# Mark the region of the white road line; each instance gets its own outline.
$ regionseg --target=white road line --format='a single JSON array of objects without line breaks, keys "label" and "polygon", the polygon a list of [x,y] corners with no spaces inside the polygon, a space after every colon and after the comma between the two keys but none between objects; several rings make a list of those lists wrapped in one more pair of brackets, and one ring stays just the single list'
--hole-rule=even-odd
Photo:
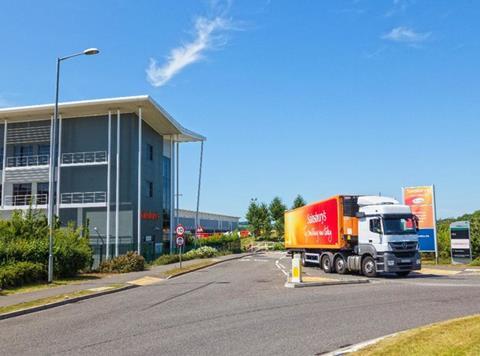
[{"label": "white road line", "polygon": [[288,277],[288,273],[284,270],[284,268],[279,262],[279,261],[278,259],[275,263],[276,267],[279,268],[279,269],[282,273]]}]

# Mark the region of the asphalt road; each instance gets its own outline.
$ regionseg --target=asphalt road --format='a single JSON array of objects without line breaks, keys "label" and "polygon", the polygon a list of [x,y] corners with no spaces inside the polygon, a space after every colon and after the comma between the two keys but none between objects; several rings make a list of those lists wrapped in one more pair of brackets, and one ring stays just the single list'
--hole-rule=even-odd
[{"label": "asphalt road", "polygon": [[164,282],[11,319],[0,321],[0,355],[28,354],[102,354],[128,355],[145,354],[178,355],[246,355],[250,354],[269,355],[314,355],[416,326],[451,318],[480,312],[480,276],[458,276],[397,279],[377,279],[376,283],[291,289],[284,288],[285,276],[274,263],[282,256],[277,253],[225,263]]}]

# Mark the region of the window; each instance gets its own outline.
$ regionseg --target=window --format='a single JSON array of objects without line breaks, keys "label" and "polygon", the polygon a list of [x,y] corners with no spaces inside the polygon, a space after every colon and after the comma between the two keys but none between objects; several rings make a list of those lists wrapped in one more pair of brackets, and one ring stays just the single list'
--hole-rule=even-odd
[{"label": "window", "polygon": [[41,144],[39,145],[38,146],[38,163],[41,164],[48,164],[49,162],[50,149],[50,145],[46,144]]},{"label": "window", "polygon": [[13,205],[29,205],[31,201],[32,184],[30,183],[22,183],[20,184],[13,184]]},{"label": "window", "polygon": [[146,152],[147,150],[146,154],[147,158],[149,161],[153,161],[153,146],[150,144],[146,144]]},{"label": "window", "polygon": [[41,183],[37,183],[37,204],[47,204],[48,200],[49,184],[48,182],[43,182]]},{"label": "window", "polygon": [[372,218],[369,223],[370,225],[370,231],[374,233],[380,234],[382,233],[381,226],[381,222],[379,218]]},{"label": "window", "polygon": [[153,182],[149,181],[146,181],[145,184],[145,195],[150,198],[154,197],[153,196]]},{"label": "window", "polygon": [[386,235],[398,235],[415,234],[417,225],[416,220],[413,216],[408,216],[404,217],[400,216],[401,217],[388,217],[384,218],[383,223],[384,230]]}]

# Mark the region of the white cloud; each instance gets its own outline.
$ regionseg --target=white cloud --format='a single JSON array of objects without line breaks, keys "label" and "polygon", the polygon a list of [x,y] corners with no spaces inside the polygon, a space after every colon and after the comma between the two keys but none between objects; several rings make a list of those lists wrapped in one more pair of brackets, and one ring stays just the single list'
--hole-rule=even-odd
[{"label": "white cloud", "polygon": [[412,44],[417,44],[422,42],[426,40],[430,37],[431,33],[429,32],[419,33],[421,32],[416,32],[412,29],[405,27],[401,26],[392,29],[391,31],[387,33],[382,36],[383,39],[392,41],[396,42],[400,42]]},{"label": "white cloud", "polygon": [[209,19],[205,17],[197,17],[195,21],[195,31],[193,40],[177,47],[171,50],[165,63],[159,66],[156,60],[151,57],[150,63],[146,71],[148,80],[154,87],[160,87],[164,85],[174,76],[187,66],[192,64],[204,58],[204,53],[209,50],[220,47],[226,44],[225,31],[229,30],[233,28],[231,20],[222,15]]},{"label": "white cloud", "polygon": [[408,0],[393,0],[393,3],[391,8],[385,13],[385,17],[390,17],[397,14],[405,13],[411,2]]}]

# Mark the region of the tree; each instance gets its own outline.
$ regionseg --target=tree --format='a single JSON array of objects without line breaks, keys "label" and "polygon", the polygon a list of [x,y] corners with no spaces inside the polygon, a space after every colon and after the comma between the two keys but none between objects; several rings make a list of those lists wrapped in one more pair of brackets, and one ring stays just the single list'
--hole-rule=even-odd
[{"label": "tree", "polygon": [[287,208],[279,197],[275,197],[272,201],[269,206],[269,210],[271,218],[273,223],[273,227],[277,233],[278,239],[284,235],[284,213]]},{"label": "tree", "polygon": [[254,236],[259,236],[261,231],[261,222],[259,218],[259,207],[256,197],[255,199],[251,199],[246,215],[246,219],[249,225],[249,227]]},{"label": "tree", "polygon": [[260,223],[261,229],[261,235],[265,238],[269,238],[271,234],[272,230],[271,218],[269,209],[266,203],[261,203],[258,208],[258,218]]},{"label": "tree", "polygon": [[301,195],[297,195],[293,203],[292,209],[294,209],[302,207],[306,205],[306,201],[304,199]]}]

